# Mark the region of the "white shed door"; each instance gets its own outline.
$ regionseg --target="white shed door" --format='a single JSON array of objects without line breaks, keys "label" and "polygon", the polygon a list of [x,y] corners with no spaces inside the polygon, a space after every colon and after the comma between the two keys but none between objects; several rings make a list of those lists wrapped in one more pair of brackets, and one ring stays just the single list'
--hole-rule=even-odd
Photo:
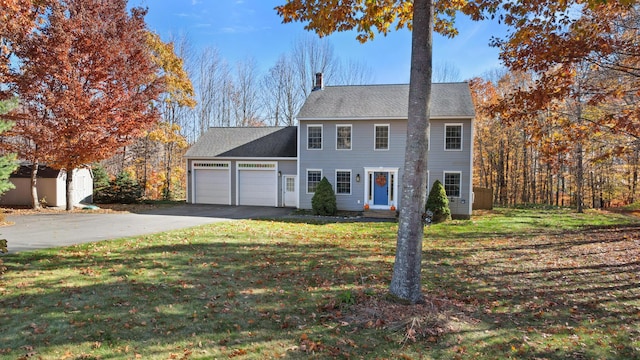
[{"label": "white shed door", "polygon": [[275,170],[250,170],[244,169],[239,172],[239,192],[238,190],[239,198],[238,205],[264,206],[277,206],[277,175]]},{"label": "white shed door", "polygon": [[230,178],[228,169],[196,169],[194,172],[195,179],[194,180],[195,200],[194,202],[198,204],[221,204],[230,205]]}]

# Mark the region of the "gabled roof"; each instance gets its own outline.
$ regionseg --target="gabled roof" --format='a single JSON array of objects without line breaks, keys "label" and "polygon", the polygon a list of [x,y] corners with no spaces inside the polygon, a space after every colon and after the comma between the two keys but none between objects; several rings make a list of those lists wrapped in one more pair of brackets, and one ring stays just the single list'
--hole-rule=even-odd
[{"label": "gabled roof", "polygon": [[[409,84],[400,84],[398,85],[366,85],[344,86],[327,86],[320,90],[313,91],[307,99],[297,116],[298,120],[345,119],[407,119],[408,107]],[[431,106],[431,118],[471,118],[475,117],[475,112],[468,83],[463,82],[459,83],[432,83]]]},{"label": "gabled roof", "polygon": [[[32,168],[33,167],[30,163],[26,163],[22,162],[18,167],[10,176],[10,178],[31,178]],[[61,170],[54,169],[45,165],[42,164],[38,165],[37,178],[56,178],[60,175]]]},{"label": "gabled roof", "polygon": [[186,152],[185,157],[190,158],[233,157],[238,158],[278,158],[297,157],[297,127],[212,127]]}]

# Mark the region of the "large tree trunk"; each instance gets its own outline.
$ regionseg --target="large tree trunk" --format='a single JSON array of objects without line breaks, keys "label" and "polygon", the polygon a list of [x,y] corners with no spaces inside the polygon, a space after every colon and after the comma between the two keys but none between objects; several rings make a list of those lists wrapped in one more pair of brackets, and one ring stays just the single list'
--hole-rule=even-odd
[{"label": "large tree trunk", "polygon": [[422,216],[425,210],[427,179],[427,159],[429,115],[431,92],[432,62],[432,33],[433,11],[431,0],[415,0],[413,6],[413,24],[411,66],[409,95],[407,139],[402,184],[402,201],[400,210],[396,254],[390,289],[391,294],[401,299],[414,303],[421,301],[423,297],[421,291],[421,265],[423,232],[424,232]]},{"label": "large tree trunk", "polygon": [[71,170],[67,169],[66,172],[66,210],[69,211],[73,209],[74,200],[73,197],[74,191],[73,178],[73,174],[74,172],[72,168]]},{"label": "large tree trunk", "polygon": [[38,198],[37,185],[37,176],[39,164],[37,160],[35,160],[32,165],[31,177],[30,182],[31,188],[32,208],[35,209],[40,209],[40,203]]}]

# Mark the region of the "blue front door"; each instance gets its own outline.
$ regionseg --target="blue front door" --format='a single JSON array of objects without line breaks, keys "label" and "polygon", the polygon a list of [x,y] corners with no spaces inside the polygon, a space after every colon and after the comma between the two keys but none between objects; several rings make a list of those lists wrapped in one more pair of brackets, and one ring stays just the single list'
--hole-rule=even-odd
[{"label": "blue front door", "polygon": [[373,205],[389,205],[389,191],[389,172],[374,172],[374,194]]}]

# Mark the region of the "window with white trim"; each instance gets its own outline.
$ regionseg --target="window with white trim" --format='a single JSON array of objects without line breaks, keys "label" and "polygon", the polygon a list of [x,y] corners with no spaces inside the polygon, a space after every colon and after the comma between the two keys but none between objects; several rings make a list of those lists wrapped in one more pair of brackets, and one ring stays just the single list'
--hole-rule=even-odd
[{"label": "window with white trim", "polygon": [[307,193],[315,193],[317,186],[321,180],[322,178],[322,171],[320,170],[307,170]]},{"label": "window with white trim", "polygon": [[322,125],[307,125],[307,149],[312,150],[322,150],[322,137],[323,129]]},{"label": "window with white trim", "polygon": [[462,124],[445,124],[445,150],[462,150]]},{"label": "window with white trim", "polygon": [[444,172],[444,187],[447,197],[460,197],[461,193],[461,172]]},{"label": "window with white trim", "polygon": [[375,150],[389,150],[389,125],[375,125]]},{"label": "window with white trim", "polygon": [[352,134],[352,125],[336,125],[336,150],[351,150]]},{"label": "window with white trim", "polygon": [[336,170],[336,195],[351,195],[351,170]]}]

